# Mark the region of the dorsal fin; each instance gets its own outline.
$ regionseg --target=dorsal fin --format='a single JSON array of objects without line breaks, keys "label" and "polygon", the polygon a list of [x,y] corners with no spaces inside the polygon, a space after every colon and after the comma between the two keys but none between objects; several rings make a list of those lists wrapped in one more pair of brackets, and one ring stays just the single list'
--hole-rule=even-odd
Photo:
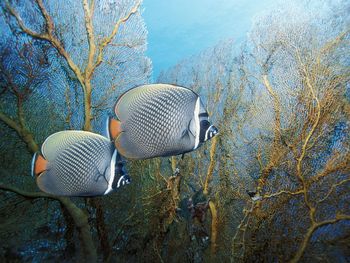
[{"label": "dorsal fin", "polygon": [[51,135],[46,139],[42,145],[41,150],[43,157],[49,161],[53,160],[60,152],[66,149],[73,144],[87,138],[97,137],[104,140],[108,140],[106,137],[90,132],[78,130],[65,130],[67,131],[63,131],[57,132]]},{"label": "dorsal fin", "polygon": [[130,113],[130,105],[131,103],[134,99],[139,97],[141,93],[145,92],[145,91],[150,89],[151,85],[142,85],[144,86],[139,86],[128,90],[121,95],[118,99],[115,105],[114,110],[115,113],[118,119],[122,121],[126,120],[129,117]]},{"label": "dorsal fin", "polygon": [[149,84],[140,86],[130,89],[121,95],[118,99],[115,105],[114,109],[115,113],[120,121],[122,122],[127,119],[131,115],[130,109],[132,104],[138,101],[141,97],[148,98],[152,98],[155,96],[159,96],[161,90],[162,91],[171,89],[184,90],[188,91],[198,96],[198,95],[191,90],[187,88],[182,87],[169,84],[156,83],[158,84]]},{"label": "dorsal fin", "polygon": [[48,162],[40,153],[35,153],[32,160],[32,169],[31,173],[33,177],[37,177],[42,173],[46,171]]}]

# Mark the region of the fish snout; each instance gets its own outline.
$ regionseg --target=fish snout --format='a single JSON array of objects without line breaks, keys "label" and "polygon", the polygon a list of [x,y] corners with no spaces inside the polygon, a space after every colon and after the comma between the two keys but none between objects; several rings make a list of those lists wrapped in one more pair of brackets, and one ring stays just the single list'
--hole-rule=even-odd
[{"label": "fish snout", "polygon": [[219,132],[217,128],[217,126],[216,128],[213,124],[209,130],[210,133],[212,133],[212,137],[218,134]]},{"label": "fish snout", "polygon": [[212,125],[208,128],[207,133],[206,139],[208,140],[212,138],[216,135],[217,135],[219,131],[218,130],[214,125]]}]

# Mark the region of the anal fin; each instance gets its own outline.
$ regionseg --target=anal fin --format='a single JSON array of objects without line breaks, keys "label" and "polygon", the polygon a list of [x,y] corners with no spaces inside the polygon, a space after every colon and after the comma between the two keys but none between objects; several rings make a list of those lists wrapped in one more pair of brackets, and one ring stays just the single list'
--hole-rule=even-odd
[{"label": "anal fin", "polygon": [[126,158],[131,159],[144,159],[140,154],[141,152],[130,142],[126,133],[124,132],[118,135],[118,136],[114,141],[114,143],[115,147],[120,155]]}]

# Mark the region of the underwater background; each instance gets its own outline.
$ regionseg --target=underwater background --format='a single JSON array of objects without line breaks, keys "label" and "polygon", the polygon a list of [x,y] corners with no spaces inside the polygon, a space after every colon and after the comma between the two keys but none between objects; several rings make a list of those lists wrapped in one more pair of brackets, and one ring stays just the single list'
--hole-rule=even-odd
[{"label": "underwater background", "polygon": [[[0,252],[1,262],[311,262],[350,262],[350,256],[350,42],[350,0],[294,1],[288,4],[276,1],[201,1],[109,0],[91,1],[1,0],[0,27]],[[106,117],[112,114],[116,99],[128,89],[147,83],[169,83],[190,88],[201,95],[210,116],[210,120],[219,130],[219,134],[196,151],[180,156],[127,162],[127,169],[133,183],[107,196],[90,198],[73,198],[54,196],[41,192],[30,174],[31,158],[48,136],[57,131],[73,129],[91,131],[105,135]]]}]

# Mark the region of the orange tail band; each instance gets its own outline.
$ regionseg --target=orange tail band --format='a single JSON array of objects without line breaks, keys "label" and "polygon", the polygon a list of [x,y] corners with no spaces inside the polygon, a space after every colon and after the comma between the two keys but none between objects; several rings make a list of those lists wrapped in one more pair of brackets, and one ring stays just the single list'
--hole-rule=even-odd
[{"label": "orange tail band", "polygon": [[122,131],[121,124],[121,122],[110,117],[109,119],[108,126],[108,130],[109,138],[114,141],[119,135]]},{"label": "orange tail band", "polygon": [[38,177],[39,175],[45,171],[46,171],[48,162],[40,153],[35,153],[32,160],[32,170],[31,172],[33,177]]}]

